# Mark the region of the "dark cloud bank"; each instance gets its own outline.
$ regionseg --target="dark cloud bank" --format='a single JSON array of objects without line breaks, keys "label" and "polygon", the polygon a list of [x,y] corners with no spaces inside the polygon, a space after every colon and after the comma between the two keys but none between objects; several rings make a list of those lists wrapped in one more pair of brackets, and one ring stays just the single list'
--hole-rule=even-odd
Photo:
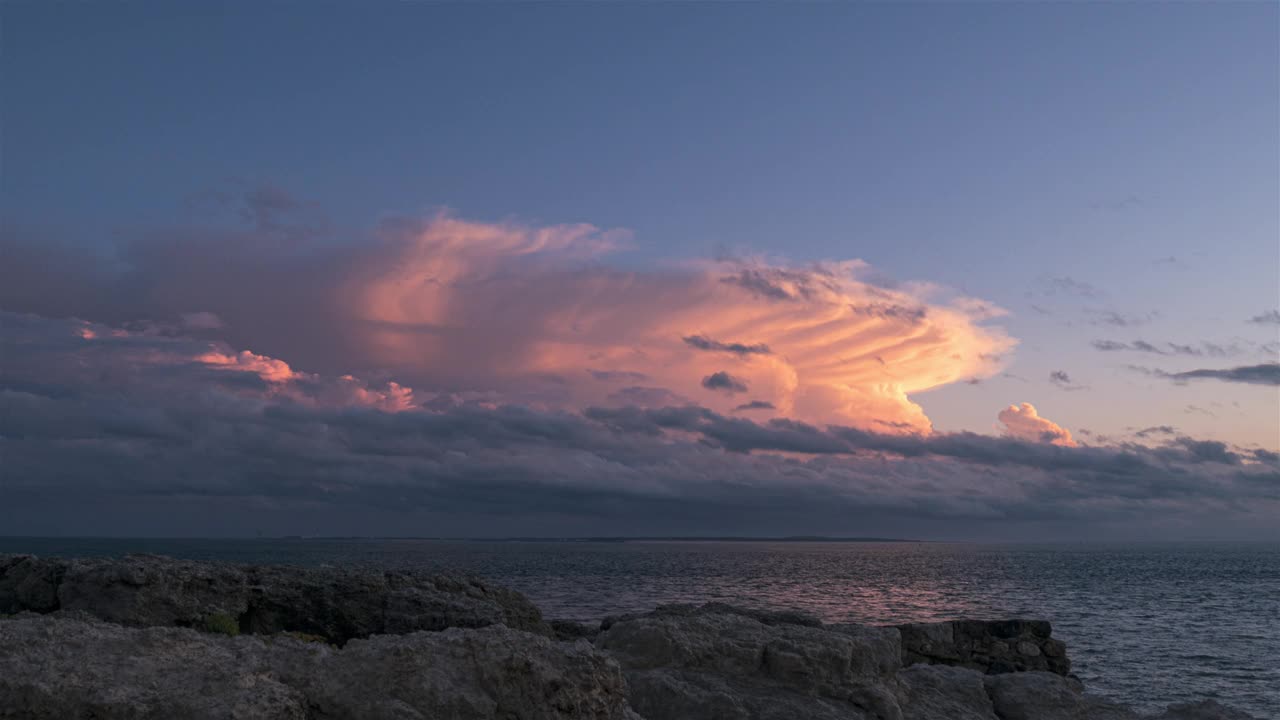
[{"label": "dark cloud bank", "polygon": [[210,365],[210,343],[172,332],[111,333],[110,328],[28,315],[0,314],[3,362],[0,386],[0,527],[13,534],[217,535],[224,534],[402,534],[426,536],[692,534],[882,534],[931,538],[1275,537],[1280,507],[1280,459],[1273,453],[1171,435],[1161,444],[1066,447],[970,433],[919,435],[881,434],[840,427],[822,428],[782,419],[752,421],[691,405],[594,407],[577,414],[438,396],[417,397],[405,412],[386,412],[373,401],[398,389],[302,374],[274,380],[268,358],[240,357],[240,365]]}]

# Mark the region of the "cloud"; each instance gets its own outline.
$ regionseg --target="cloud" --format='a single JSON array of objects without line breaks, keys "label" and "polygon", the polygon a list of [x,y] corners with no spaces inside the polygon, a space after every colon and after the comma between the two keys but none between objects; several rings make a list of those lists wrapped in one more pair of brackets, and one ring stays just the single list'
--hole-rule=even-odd
[{"label": "cloud", "polygon": [[183,326],[188,329],[195,330],[212,330],[222,328],[223,324],[221,320],[215,313],[208,312],[183,313],[180,318]]},{"label": "cloud", "polygon": [[1134,431],[1133,436],[1140,438],[1146,438],[1153,435],[1177,435],[1177,429],[1168,425],[1161,425],[1159,426],[1153,426]]},{"label": "cloud", "polygon": [[767,410],[774,410],[775,406],[771,402],[757,400],[753,400],[733,408],[736,411]]},{"label": "cloud", "polygon": [[1158,316],[1157,312],[1153,312],[1141,315],[1120,312],[1112,310],[1087,308],[1084,312],[1092,317],[1088,322],[1092,325],[1105,325],[1117,327],[1128,327],[1146,324]]},{"label": "cloud", "polygon": [[1096,536],[1100,529],[1120,533],[1205,527],[1273,534],[1280,493],[1276,454],[1181,437],[1160,446],[1077,447],[1044,431],[1055,427],[1026,404],[1002,412],[1010,436],[874,431],[846,426],[822,427],[783,417],[757,423],[693,405],[589,407],[580,412],[513,405],[461,394],[423,395],[391,383],[302,372],[280,359],[188,337],[145,335],[98,324],[3,314],[4,371],[0,400],[0,448],[5,456],[4,520],[11,532],[34,531],[74,518],[76,527],[95,532],[251,532],[257,527],[386,534],[430,527],[432,534],[636,534],[708,532],[884,532],[930,536],[970,536],[996,526],[1011,537],[1042,537],[1048,530],[1071,537]]},{"label": "cloud", "polygon": [[1176,381],[1184,381],[1200,379],[1214,379],[1227,382],[1264,385],[1280,385],[1280,363],[1266,363],[1256,365],[1217,369],[1198,369],[1174,373],[1167,373],[1160,371],[1154,371],[1157,375]]},{"label": "cloud", "polygon": [[1257,324],[1272,325],[1280,325],[1280,310],[1272,309],[1250,318],[1249,322]]},{"label": "cloud", "polygon": [[1065,275],[1061,276],[1045,276],[1040,279],[1040,293],[1047,296],[1064,295],[1090,298],[1099,297],[1101,293],[1098,288],[1091,284]]},{"label": "cloud", "polygon": [[1012,437],[1031,442],[1042,442],[1070,447],[1076,446],[1069,431],[1040,416],[1032,404],[1024,402],[1020,405],[1010,405],[998,414],[998,419],[1004,424],[1006,433]]},{"label": "cloud", "polygon": [[1050,371],[1049,378],[1051,383],[1064,390],[1071,391],[1087,389],[1086,386],[1075,384],[1071,377],[1067,372],[1060,370]]},{"label": "cloud", "polygon": [[701,335],[694,335],[682,338],[684,343],[689,346],[700,350],[732,353],[736,355],[767,354],[771,353],[768,345],[762,344],[727,343],[711,339]]},{"label": "cloud", "polygon": [[793,419],[746,420],[694,405],[596,406],[576,411],[509,405],[484,395],[418,393],[394,382],[302,372],[281,359],[194,338],[135,333],[108,325],[4,313],[0,401],[0,448],[5,458],[5,528],[32,532],[71,517],[92,532],[254,532],[240,519],[314,532],[340,522],[353,533],[411,532],[429,526],[434,534],[635,534],[707,532],[854,532],[871,528],[932,537],[986,532],[1039,537],[1048,526],[1074,537],[1093,536],[1097,528],[1169,527],[1268,528],[1280,505],[1280,475],[1273,455],[1182,437],[1160,446],[1075,447],[1066,433],[1025,404],[1002,412],[1009,438],[965,433],[901,433],[902,428],[821,427]]},{"label": "cloud", "polygon": [[733,393],[746,392],[749,386],[743,381],[735,377],[724,371],[720,371],[703,378],[701,382],[702,386],[707,389]]},{"label": "cloud", "polygon": [[1129,351],[1169,356],[1226,357],[1242,354],[1246,350],[1238,344],[1225,345],[1204,341],[1196,345],[1167,342],[1157,345],[1141,340],[1122,342],[1110,340],[1094,340],[1091,344],[1095,349],[1106,352]]},{"label": "cloud", "polygon": [[[388,219],[359,242],[281,243],[265,214],[291,212],[292,202],[266,191],[246,200],[254,222],[232,228],[172,228],[137,234],[106,261],[88,264],[50,259],[53,252],[8,238],[0,280],[0,307],[50,316],[75,316],[121,328],[133,320],[177,318],[196,307],[221,319],[216,338],[310,373],[392,378],[425,397],[446,393],[485,394],[538,409],[575,410],[648,398],[706,396],[700,381],[715,372],[729,372],[780,415],[798,420],[869,427],[881,418],[927,432],[931,422],[911,395],[999,372],[1015,341],[987,321],[1001,313],[996,307],[922,283],[903,282],[891,289],[865,279],[873,272],[856,260],[792,266],[753,258],[723,258],[641,270],[612,267],[607,258],[625,236],[586,225],[535,226],[470,221],[443,214],[423,219]],[[705,398],[709,408],[729,413],[739,404],[729,395]]]}]

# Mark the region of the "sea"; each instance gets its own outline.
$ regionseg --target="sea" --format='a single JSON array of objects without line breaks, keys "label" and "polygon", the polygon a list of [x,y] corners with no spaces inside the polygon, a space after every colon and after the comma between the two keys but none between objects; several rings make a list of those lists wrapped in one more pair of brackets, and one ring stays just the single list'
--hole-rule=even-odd
[{"label": "sea", "polygon": [[718,601],[754,607],[801,609],[827,622],[890,624],[968,618],[1040,617],[1052,621],[1054,635],[1067,643],[1074,670],[1090,691],[1151,712],[1171,703],[1213,698],[1268,720],[1280,720],[1280,543],[1002,544],[896,542],[702,541],[477,541],[400,539],[263,539],[239,540],[39,538],[0,537],[0,553],[31,553],[50,556],[116,556],[131,553],[153,553],[193,559],[473,574],[522,591],[541,607],[546,617],[594,621],[607,615],[648,610],[659,604]]}]

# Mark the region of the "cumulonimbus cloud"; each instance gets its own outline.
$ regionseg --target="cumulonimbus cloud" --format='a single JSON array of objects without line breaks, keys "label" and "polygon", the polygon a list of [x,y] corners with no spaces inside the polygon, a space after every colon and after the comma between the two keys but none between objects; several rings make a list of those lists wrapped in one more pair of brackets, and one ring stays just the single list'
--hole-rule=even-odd
[{"label": "cumulonimbus cloud", "polygon": [[[911,395],[954,382],[992,376],[1015,343],[1000,328],[985,324],[1002,311],[978,300],[947,296],[935,286],[906,283],[887,289],[867,280],[870,270],[857,260],[796,267],[757,258],[710,260],[644,270],[613,268],[605,262],[620,236],[585,225],[546,226],[475,222],[442,214],[423,220],[387,222],[362,244],[304,248],[274,240],[256,226],[232,236],[204,231],[149,236],[123,247],[119,275],[72,273],[33,284],[21,279],[42,264],[27,249],[0,279],[14,278],[0,300],[9,309],[119,323],[136,318],[177,318],[194,310],[219,319],[216,337],[313,372],[389,377],[429,398],[431,393],[485,395],[544,409],[573,409],[628,402],[643,392],[647,398],[697,398],[717,412],[731,412],[742,403],[729,392],[708,398],[701,379],[723,371],[751,390],[753,399],[773,405],[773,415],[807,421],[927,433],[932,424]],[[53,302],[61,284],[77,299]]]},{"label": "cumulonimbus cloud", "polygon": [[[787,418],[748,419],[694,405],[588,407],[580,413],[503,404],[489,396],[423,395],[393,383],[302,372],[277,358],[181,334],[0,313],[0,447],[6,460],[1,510],[11,527],[38,529],[72,511],[81,525],[121,533],[126,513],[149,507],[152,530],[173,512],[190,511],[210,529],[226,533],[245,512],[372,518],[363,533],[395,521],[403,533],[425,520],[448,533],[544,533],[570,525],[578,532],[651,533],[772,528],[782,532],[876,528],[876,532],[947,534],[1000,521],[1072,529],[1160,524],[1269,528],[1280,499],[1280,455],[1182,437],[1161,445],[1065,446],[1069,437],[1046,437],[1043,427],[1057,428],[1027,405],[1011,408],[1010,428],[1036,425],[1040,434],[1004,437],[961,433],[904,434],[838,426],[821,427]],[[229,511],[212,518],[211,506]]]}]

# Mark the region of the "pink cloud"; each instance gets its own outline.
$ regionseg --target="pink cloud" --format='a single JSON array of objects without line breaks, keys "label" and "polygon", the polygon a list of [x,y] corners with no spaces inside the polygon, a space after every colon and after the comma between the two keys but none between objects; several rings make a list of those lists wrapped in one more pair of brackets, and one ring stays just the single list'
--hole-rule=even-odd
[{"label": "pink cloud", "polygon": [[[875,271],[859,260],[794,265],[762,257],[696,261],[636,270],[608,262],[626,235],[583,225],[537,226],[479,222],[439,215],[423,220],[387,222],[362,243],[281,247],[251,233],[191,230],[149,234],[121,249],[128,278],[67,277],[64,284],[82,294],[100,292],[67,313],[45,299],[62,296],[42,285],[37,294],[0,281],[0,300],[17,309],[60,315],[77,314],[118,326],[140,319],[166,321],[200,308],[199,331],[225,341],[227,347],[205,358],[211,367],[255,374],[276,384],[296,373],[385,378],[415,389],[415,397],[477,396],[549,410],[625,404],[640,393],[652,401],[665,396],[731,414],[748,398],[767,416],[901,432],[928,432],[932,425],[912,395],[960,381],[998,374],[1015,342],[990,321],[1004,312],[986,301],[952,296],[929,283],[905,282],[890,289],[877,284]],[[702,379],[724,372],[749,390],[749,397],[703,386]],[[0,280],[26,272],[0,269]]]},{"label": "pink cloud", "polygon": [[998,418],[1004,425],[1006,434],[1011,437],[1032,442],[1046,442],[1051,444],[1072,447],[1078,446],[1068,430],[1039,415],[1036,408],[1032,404],[1023,402],[1019,405],[1010,405],[999,413]]},{"label": "pink cloud", "polygon": [[[924,432],[931,424],[909,395],[960,380],[993,375],[1014,342],[998,329],[979,325],[999,312],[994,306],[965,298],[936,302],[937,289],[922,285],[889,291],[859,279],[867,267],[858,261],[792,267],[757,259],[697,262],[652,271],[623,271],[592,262],[611,247],[606,238],[588,225],[536,228],[478,223],[441,216],[392,237],[363,258],[342,287],[343,304],[354,317],[348,340],[365,348],[372,364],[405,376],[431,375],[448,384],[502,388],[526,396],[538,377],[562,380],[533,402],[572,408],[608,403],[633,383],[626,376],[645,376],[647,389],[658,388],[722,412],[731,412],[741,401],[703,386],[701,379],[724,372],[741,381],[758,401],[771,403],[779,416],[866,427],[883,420]],[[607,367],[620,379],[611,381],[592,369]]]}]

